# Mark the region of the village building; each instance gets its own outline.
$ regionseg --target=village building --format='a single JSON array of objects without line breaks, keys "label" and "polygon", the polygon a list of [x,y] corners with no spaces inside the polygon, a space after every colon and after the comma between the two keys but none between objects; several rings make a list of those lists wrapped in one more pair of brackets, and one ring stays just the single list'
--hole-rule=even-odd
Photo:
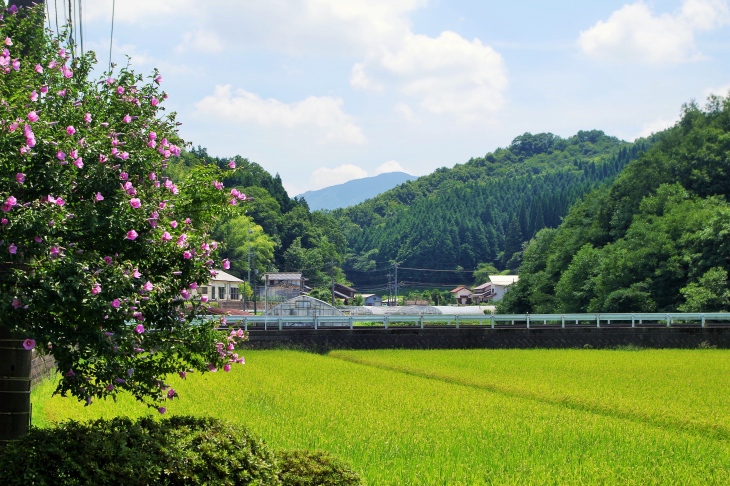
[{"label": "village building", "polygon": [[382,305],[382,298],[379,296],[375,294],[362,294],[362,296],[364,300],[364,306],[377,307],[381,307]]},{"label": "village building", "polygon": [[464,286],[458,286],[458,287],[450,291],[456,301],[457,304],[462,305],[466,305],[471,304],[471,290]]}]

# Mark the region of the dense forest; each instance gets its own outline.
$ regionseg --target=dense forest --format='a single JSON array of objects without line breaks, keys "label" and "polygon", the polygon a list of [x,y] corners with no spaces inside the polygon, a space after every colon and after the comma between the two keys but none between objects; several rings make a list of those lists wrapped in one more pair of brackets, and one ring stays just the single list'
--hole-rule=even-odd
[{"label": "dense forest", "polygon": [[[347,277],[357,285],[371,286],[383,281],[395,262],[404,267],[397,279],[411,285],[470,283],[472,270],[484,263],[515,272],[521,263],[523,244],[542,229],[557,227],[568,210],[579,198],[602,185],[608,185],[624,167],[652,144],[654,140],[643,140],[630,144],[595,130],[579,132],[568,139],[548,133],[532,134],[526,133],[514,139],[510,146],[451,168],[441,168],[431,174],[406,183],[358,205],[331,212],[344,230],[352,254],[346,265]],[[425,272],[420,268],[441,270],[441,273]]]},{"label": "dense forest", "polygon": [[538,232],[525,249],[518,284],[507,295],[498,308],[499,312],[596,312],[707,311],[728,310],[729,298],[727,278],[730,267],[730,178],[730,96],[726,98],[711,96],[703,109],[694,103],[684,106],[681,120],[672,128],[664,132],[651,149],[627,166],[610,187],[602,187],[592,192],[570,210],[563,223],[556,229],[544,229]]},{"label": "dense forest", "polygon": [[231,260],[231,273],[245,280],[248,274],[249,250],[250,243],[252,279],[269,271],[302,271],[310,286],[327,286],[333,276],[337,282],[345,282],[345,277],[341,267],[347,252],[347,242],[337,222],[328,214],[310,211],[305,201],[289,197],[278,174],[272,176],[258,164],[238,156],[231,159],[211,157],[204,148],[198,147],[183,153],[180,158],[171,162],[165,175],[176,181],[199,164],[215,164],[221,167],[227,166],[232,159],[238,168],[232,176],[222,182],[226,190],[236,189],[253,199],[245,203],[247,208],[246,215],[220,224],[214,231],[213,235],[221,244],[221,255]]}]

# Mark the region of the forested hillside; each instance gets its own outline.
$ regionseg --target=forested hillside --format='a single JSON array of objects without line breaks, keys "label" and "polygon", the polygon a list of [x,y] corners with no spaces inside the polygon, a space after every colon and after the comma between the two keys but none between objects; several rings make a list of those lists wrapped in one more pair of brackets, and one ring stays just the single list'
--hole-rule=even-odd
[{"label": "forested hillside", "polygon": [[324,213],[310,211],[305,201],[289,197],[278,174],[272,176],[259,165],[237,156],[232,159],[215,158],[208,155],[204,148],[199,147],[183,153],[178,161],[172,161],[165,174],[173,179],[179,179],[181,175],[201,164],[216,164],[223,167],[233,160],[239,170],[232,176],[222,182],[227,190],[235,189],[253,198],[247,204],[247,215],[221,224],[214,230],[214,237],[221,242],[221,255],[231,260],[231,272],[245,279],[248,272],[249,240],[251,247],[251,267],[261,275],[268,271],[302,271],[309,280],[308,284],[315,287],[329,284],[332,274],[336,281],[344,281],[344,274],[340,267],[347,252],[347,242],[337,222],[330,216]]},{"label": "forested hillside", "polygon": [[611,186],[594,191],[571,210],[559,228],[541,230],[525,249],[519,284],[504,298],[500,312],[589,312],[712,311],[728,309],[727,273],[730,268],[730,206],[727,201],[730,191],[730,98],[711,97],[703,110],[693,103],[684,107],[682,118],[674,127],[663,133],[658,142],[645,154],[628,165]]},{"label": "forested hillside", "polygon": [[[516,270],[520,264],[523,244],[543,228],[557,227],[572,204],[585,194],[614,178],[624,166],[652,143],[646,139],[631,145],[596,130],[580,132],[566,139],[547,133],[521,135],[510,146],[451,168],[442,168],[429,175],[401,185],[361,204],[332,212],[342,226],[354,256],[346,267],[348,278],[356,283],[371,283],[371,273],[395,260],[404,267],[452,270],[473,270],[481,263],[493,264],[498,268]],[[460,273],[445,273],[439,276],[441,283],[461,283],[470,280]],[[415,282],[420,277],[415,273],[407,278]]]}]

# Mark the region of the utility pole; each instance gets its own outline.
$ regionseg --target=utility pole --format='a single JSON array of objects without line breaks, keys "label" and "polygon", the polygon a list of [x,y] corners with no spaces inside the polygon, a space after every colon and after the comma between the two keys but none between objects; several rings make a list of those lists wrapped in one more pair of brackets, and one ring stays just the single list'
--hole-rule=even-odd
[{"label": "utility pole", "polygon": [[[248,289],[247,290],[251,289],[251,234],[252,232],[250,228],[250,218],[248,221],[248,237],[247,235],[248,243],[248,250],[247,255],[248,261],[247,263],[248,275],[247,279],[248,283]],[[244,292],[245,309],[247,309],[247,300],[245,296],[246,292]]]},{"label": "utility pole", "polygon": [[395,305],[398,306],[398,264],[397,262],[394,264],[395,268]]},{"label": "utility pole", "polygon": [[331,276],[331,291],[332,297],[331,295],[332,301],[332,306],[335,307],[335,292],[334,271],[334,262],[335,261],[331,260],[331,272],[330,270]]},{"label": "utility pole", "polygon": [[[258,271],[257,267],[254,271],[255,278],[254,281],[254,290],[253,294],[254,304],[254,315],[258,314],[257,313],[257,277]],[[254,248],[254,263],[256,263],[256,252]]]}]

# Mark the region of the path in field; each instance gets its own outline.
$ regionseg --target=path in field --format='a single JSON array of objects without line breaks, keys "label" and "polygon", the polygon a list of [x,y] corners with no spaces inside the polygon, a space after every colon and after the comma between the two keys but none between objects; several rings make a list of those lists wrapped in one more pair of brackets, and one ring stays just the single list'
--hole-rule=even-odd
[{"label": "path in field", "polygon": [[722,350],[643,350],[639,351],[595,350],[380,350],[376,351],[332,351],[329,356],[341,360],[438,381],[472,387],[495,393],[665,428],[692,432],[722,440],[730,440],[730,352]]}]

